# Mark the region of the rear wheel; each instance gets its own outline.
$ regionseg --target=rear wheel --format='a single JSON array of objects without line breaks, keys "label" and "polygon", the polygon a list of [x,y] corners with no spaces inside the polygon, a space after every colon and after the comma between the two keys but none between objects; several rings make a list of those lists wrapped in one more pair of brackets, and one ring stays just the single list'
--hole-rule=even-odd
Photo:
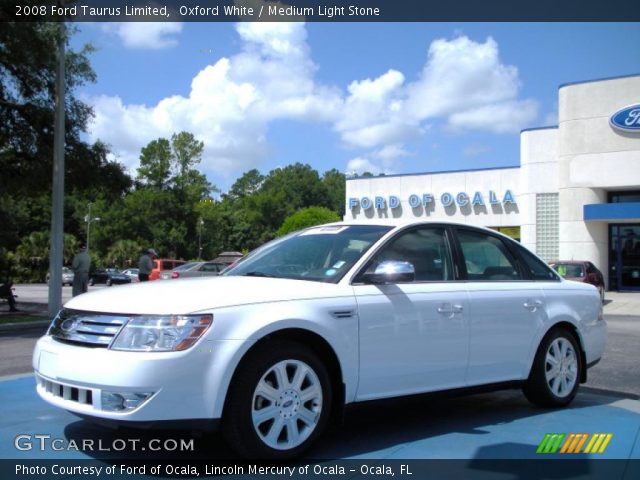
[{"label": "rear wheel", "polygon": [[604,303],[605,299],[605,290],[604,286],[598,286],[598,288],[600,296],[601,302]]},{"label": "rear wheel", "polygon": [[110,287],[112,285],[112,281],[111,278],[108,278],[106,281],[106,286]]},{"label": "rear wheel", "polygon": [[251,354],[241,365],[229,390],[223,420],[223,432],[230,445],[239,453],[248,458],[288,459],[299,455],[307,449],[324,429],[330,414],[332,399],[331,383],[326,369],[314,352],[306,347],[295,342],[278,340],[267,343]]},{"label": "rear wheel", "polygon": [[545,407],[559,407],[567,405],[572,401],[576,394],[578,389],[583,367],[578,344],[573,334],[565,329],[558,329],[549,333],[543,340],[537,352],[529,378],[523,390],[527,398],[534,404]]}]

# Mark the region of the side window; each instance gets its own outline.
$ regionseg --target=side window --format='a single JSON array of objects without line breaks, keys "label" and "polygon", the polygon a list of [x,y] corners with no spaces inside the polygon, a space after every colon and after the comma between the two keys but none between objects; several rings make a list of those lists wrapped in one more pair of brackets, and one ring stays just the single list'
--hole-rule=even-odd
[{"label": "side window", "polygon": [[205,272],[217,272],[218,270],[217,265],[214,263],[204,263],[199,270]]},{"label": "side window", "polygon": [[393,240],[380,251],[369,268],[373,268],[381,262],[393,260],[409,262],[415,267],[415,282],[432,281],[444,281],[453,280],[453,272],[450,252],[444,229],[435,227],[424,227],[403,233]]},{"label": "side window", "polygon": [[520,280],[521,278],[518,272],[515,261],[507,249],[502,240],[492,235],[480,232],[462,229],[458,229],[458,237],[461,247],[467,272],[467,276],[468,280],[481,281]]},{"label": "side window", "polygon": [[173,267],[173,262],[169,261],[163,261],[162,264],[162,270],[171,270]]},{"label": "side window", "polygon": [[154,269],[158,269],[159,267],[159,262],[157,260],[153,260],[153,267]]},{"label": "side window", "polygon": [[519,247],[518,250],[519,254],[523,261],[525,267],[531,278],[535,280],[550,281],[555,281],[559,280],[557,275],[553,270],[524,247]]}]

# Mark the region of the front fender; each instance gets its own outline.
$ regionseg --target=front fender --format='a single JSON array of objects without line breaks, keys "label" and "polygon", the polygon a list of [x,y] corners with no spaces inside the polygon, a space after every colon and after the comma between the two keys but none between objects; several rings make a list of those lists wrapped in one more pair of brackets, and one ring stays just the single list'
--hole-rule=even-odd
[{"label": "front fender", "polygon": [[[326,300],[315,300],[292,302],[280,302],[224,308],[214,311],[214,323],[206,338],[213,342],[214,348],[224,349],[224,365],[210,365],[210,382],[205,387],[206,392],[214,398],[213,418],[221,418],[227,392],[240,362],[253,346],[266,337],[287,329],[298,329],[313,333],[325,340],[336,355],[345,387],[345,403],[354,400],[357,386],[358,348],[358,321],[355,303],[352,298],[332,299],[328,304]],[[337,311],[353,311],[353,316],[346,318],[337,318],[331,313]]]}]

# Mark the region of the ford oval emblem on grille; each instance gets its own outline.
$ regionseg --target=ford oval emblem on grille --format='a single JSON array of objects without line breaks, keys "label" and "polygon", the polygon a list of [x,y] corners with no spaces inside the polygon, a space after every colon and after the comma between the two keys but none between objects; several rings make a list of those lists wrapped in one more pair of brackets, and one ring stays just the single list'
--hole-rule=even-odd
[{"label": "ford oval emblem on grille", "polygon": [[74,330],[76,326],[77,321],[73,319],[68,319],[64,321],[63,321],[61,325],[60,326],[61,329],[66,332],[70,332]]},{"label": "ford oval emblem on grille", "polygon": [[610,118],[610,125],[617,130],[628,132],[640,132],[640,104],[635,104],[622,109],[613,114]]}]

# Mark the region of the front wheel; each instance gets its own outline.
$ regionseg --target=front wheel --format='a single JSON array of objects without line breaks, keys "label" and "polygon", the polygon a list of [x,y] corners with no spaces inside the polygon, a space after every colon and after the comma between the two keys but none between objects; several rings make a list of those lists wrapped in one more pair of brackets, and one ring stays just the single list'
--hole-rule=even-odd
[{"label": "front wheel", "polygon": [[274,459],[288,459],[299,455],[307,449],[324,429],[329,418],[332,401],[331,383],[326,368],[312,350],[296,342],[278,340],[269,342],[258,348],[242,363],[229,391],[223,418],[223,432],[230,445],[239,453],[247,458]]},{"label": "front wheel", "polygon": [[546,407],[560,407],[568,405],[573,399],[577,392],[583,368],[578,344],[574,336],[568,331],[564,329],[558,329],[545,336],[536,354],[530,375],[523,390],[528,400],[539,406]]}]

